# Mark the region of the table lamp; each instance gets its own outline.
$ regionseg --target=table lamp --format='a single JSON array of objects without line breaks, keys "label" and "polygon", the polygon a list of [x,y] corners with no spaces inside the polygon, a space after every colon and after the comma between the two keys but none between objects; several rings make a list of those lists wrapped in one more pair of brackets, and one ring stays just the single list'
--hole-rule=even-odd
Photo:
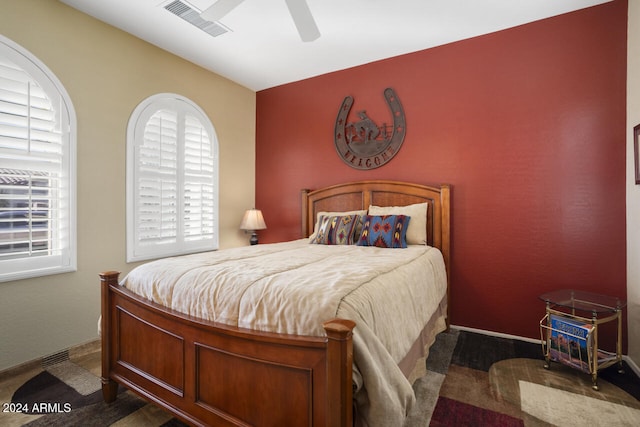
[{"label": "table lamp", "polygon": [[241,230],[245,230],[245,232],[251,232],[250,244],[254,245],[258,244],[258,239],[256,231],[259,230],[266,229],[267,228],[261,211],[257,209],[253,208],[246,211],[242,220],[240,227]]}]

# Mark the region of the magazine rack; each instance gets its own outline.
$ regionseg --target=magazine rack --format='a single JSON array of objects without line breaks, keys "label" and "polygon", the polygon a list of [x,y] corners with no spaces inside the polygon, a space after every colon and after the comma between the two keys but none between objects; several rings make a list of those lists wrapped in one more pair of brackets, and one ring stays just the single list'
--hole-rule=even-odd
[{"label": "magazine rack", "polygon": [[[619,372],[622,372],[622,309],[627,303],[618,298],[576,290],[560,290],[543,294],[538,297],[546,303],[546,313],[540,322],[540,328],[542,348],[545,359],[545,368],[549,370],[551,361],[559,362],[587,373],[591,375],[593,389],[598,390],[597,379],[598,371],[617,363],[619,364]],[[617,320],[616,353],[601,350],[598,346],[598,325]]]}]

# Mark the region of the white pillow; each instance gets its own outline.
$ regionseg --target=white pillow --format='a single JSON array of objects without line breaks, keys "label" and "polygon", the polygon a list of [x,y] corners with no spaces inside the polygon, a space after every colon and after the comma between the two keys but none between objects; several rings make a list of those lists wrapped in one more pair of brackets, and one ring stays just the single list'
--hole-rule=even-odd
[{"label": "white pillow", "polygon": [[368,211],[369,215],[403,215],[411,217],[406,235],[407,244],[423,245],[427,245],[426,225],[427,227],[427,216],[428,202],[404,206],[391,206],[383,207],[371,205]]},{"label": "white pillow", "polygon": [[[322,211],[317,213],[316,221],[314,227],[313,233],[308,237],[311,242],[315,237],[318,231],[319,225],[319,221],[321,216],[333,216],[356,215],[366,215],[368,210],[355,210],[353,211],[336,212],[332,212]],[[356,236],[356,240],[357,238],[359,236]]]}]

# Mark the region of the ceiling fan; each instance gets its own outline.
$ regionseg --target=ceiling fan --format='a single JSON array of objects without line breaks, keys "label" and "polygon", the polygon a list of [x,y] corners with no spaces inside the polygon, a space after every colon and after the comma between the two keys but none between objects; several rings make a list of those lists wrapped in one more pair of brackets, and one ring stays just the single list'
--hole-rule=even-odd
[{"label": "ceiling fan", "polygon": [[[310,42],[315,40],[320,37],[320,33],[309,8],[306,0],[285,0],[291,16],[303,42]],[[208,21],[219,21],[230,12],[245,0],[217,0],[213,5],[201,13],[201,18]]]}]

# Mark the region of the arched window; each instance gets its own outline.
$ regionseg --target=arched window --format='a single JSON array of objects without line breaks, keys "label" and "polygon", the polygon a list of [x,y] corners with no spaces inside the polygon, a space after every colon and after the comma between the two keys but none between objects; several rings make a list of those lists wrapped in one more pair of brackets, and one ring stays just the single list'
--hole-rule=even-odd
[{"label": "arched window", "polygon": [[5,37],[0,36],[0,281],[5,281],[71,271],[76,270],[76,146],[76,117],[70,98],[61,83],[49,69],[29,52]]},{"label": "arched window", "polygon": [[192,101],[176,94],[158,94],[144,100],[135,110],[130,119],[127,134],[127,262],[218,249],[218,144],[213,126],[203,111]]}]

